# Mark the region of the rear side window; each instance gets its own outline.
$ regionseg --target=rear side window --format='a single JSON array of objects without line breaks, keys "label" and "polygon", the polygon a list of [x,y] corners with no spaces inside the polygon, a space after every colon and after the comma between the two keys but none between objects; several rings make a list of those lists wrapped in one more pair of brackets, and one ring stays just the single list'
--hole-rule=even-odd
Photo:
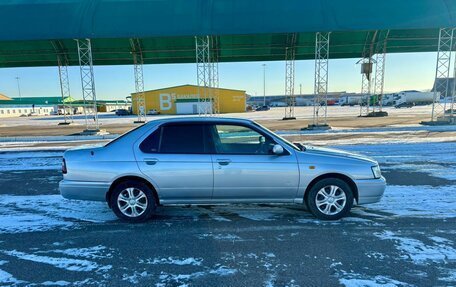
[{"label": "rear side window", "polygon": [[163,126],[154,132],[143,141],[140,145],[141,152],[149,153],[159,153],[192,154],[201,154],[206,153],[204,135],[204,126],[195,124],[183,124],[181,125],[167,125]]},{"label": "rear side window", "polygon": [[146,138],[140,145],[140,150],[145,153],[157,153],[159,150],[159,145],[161,128],[159,128]]}]

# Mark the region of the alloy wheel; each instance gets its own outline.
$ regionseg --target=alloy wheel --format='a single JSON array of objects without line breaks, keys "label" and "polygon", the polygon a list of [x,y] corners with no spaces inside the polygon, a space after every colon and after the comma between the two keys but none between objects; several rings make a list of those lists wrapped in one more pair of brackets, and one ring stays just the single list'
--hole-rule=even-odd
[{"label": "alloy wheel", "polygon": [[334,215],[340,213],[344,208],[346,204],[347,200],[345,193],[340,187],[334,185],[330,185],[322,188],[318,191],[315,200],[316,206],[321,213],[328,215]]},{"label": "alloy wheel", "polygon": [[121,191],[117,199],[117,204],[119,209],[121,213],[129,217],[136,217],[141,216],[145,212],[148,205],[148,201],[146,196],[144,192],[137,188],[133,187],[129,187]]}]

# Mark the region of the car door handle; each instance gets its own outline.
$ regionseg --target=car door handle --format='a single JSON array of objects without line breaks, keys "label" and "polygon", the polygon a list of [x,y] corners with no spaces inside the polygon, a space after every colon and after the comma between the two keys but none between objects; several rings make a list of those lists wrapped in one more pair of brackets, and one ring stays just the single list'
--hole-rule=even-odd
[{"label": "car door handle", "polygon": [[158,161],[158,159],[154,158],[145,158],[144,161],[147,165],[155,165]]},{"label": "car door handle", "polygon": [[225,166],[231,163],[231,160],[227,159],[218,159],[216,160],[219,165]]}]

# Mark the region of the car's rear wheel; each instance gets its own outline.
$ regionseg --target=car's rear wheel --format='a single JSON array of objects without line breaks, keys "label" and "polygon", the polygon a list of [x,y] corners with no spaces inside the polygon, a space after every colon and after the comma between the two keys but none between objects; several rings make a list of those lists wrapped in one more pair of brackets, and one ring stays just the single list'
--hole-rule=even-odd
[{"label": "car's rear wheel", "polygon": [[348,214],[353,204],[353,192],[348,184],[343,180],[336,178],[326,178],[313,185],[307,197],[307,206],[313,215],[320,219],[327,220],[336,220],[341,218]]},{"label": "car's rear wheel", "polygon": [[110,200],[110,206],[118,218],[125,221],[135,223],[142,222],[148,219],[153,215],[156,208],[156,203],[153,195],[153,191],[144,183],[137,181],[129,180],[121,183],[114,187]]}]

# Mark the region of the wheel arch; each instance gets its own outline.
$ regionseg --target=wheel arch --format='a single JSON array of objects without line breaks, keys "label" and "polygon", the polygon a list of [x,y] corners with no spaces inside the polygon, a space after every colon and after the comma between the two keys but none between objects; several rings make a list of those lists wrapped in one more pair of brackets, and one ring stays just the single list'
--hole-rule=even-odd
[{"label": "wheel arch", "polygon": [[321,180],[328,178],[335,178],[340,179],[347,183],[350,187],[352,189],[354,198],[355,198],[356,202],[358,202],[358,189],[354,181],[349,176],[339,173],[327,173],[318,176],[311,181],[308,185],[304,193],[304,201],[305,205],[307,202],[307,198],[310,191],[315,184]]},{"label": "wheel arch", "polygon": [[157,190],[152,183],[148,180],[142,177],[135,175],[126,175],[120,177],[116,179],[112,182],[108,191],[105,196],[105,199],[108,204],[108,205],[111,209],[110,203],[110,199],[112,192],[115,187],[116,186],[122,182],[130,180],[138,181],[143,183],[145,184],[152,190],[155,201],[158,206],[160,202],[158,195]]}]

